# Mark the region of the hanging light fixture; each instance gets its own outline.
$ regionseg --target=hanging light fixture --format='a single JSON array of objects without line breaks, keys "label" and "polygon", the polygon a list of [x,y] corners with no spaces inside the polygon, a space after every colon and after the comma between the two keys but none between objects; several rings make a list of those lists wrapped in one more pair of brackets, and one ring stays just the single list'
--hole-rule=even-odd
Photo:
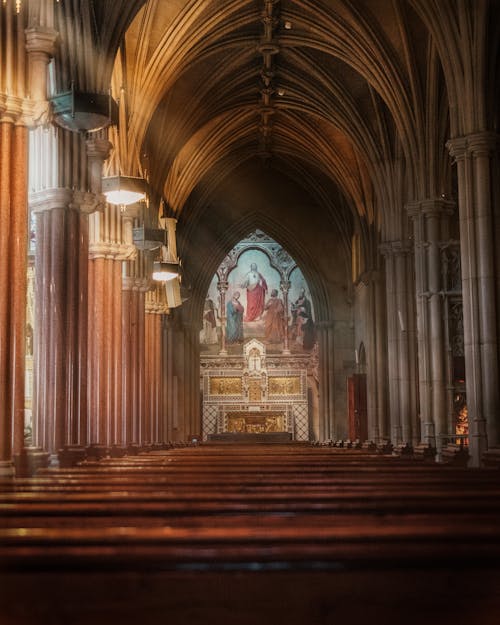
[{"label": "hanging light fixture", "polygon": [[105,196],[108,203],[125,206],[138,202],[146,198],[146,182],[143,178],[128,176],[119,175],[115,176],[105,177],[102,180],[102,191]]},{"label": "hanging light fixture", "polygon": [[179,264],[162,261],[154,261],[153,266],[152,279],[156,281],[163,282],[167,282],[179,276]]}]

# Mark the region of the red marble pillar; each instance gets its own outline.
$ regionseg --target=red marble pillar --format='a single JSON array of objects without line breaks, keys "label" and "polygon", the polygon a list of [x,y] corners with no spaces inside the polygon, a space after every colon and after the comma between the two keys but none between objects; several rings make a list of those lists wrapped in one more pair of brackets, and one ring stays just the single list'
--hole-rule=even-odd
[{"label": "red marble pillar", "polygon": [[5,117],[0,123],[0,291],[3,295],[0,299],[0,402],[0,475],[13,475],[13,453],[20,453],[24,446],[24,395],[25,341],[27,251],[27,132],[25,127],[14,124],[14,119]]},{"label": "red marble pillar", "polygon": [[28,139],[27,128],[18,124],[14,129],[12,159],[11,203],[12,209],[10,227],[10,274],[11,278],[10,303],[12,311],[10,322],[10,349],[11,371],[10,385],[11,393],[11,415],[14,424],[13,451],[18,454],[24,446],[24,433],[25,345],[27,270],[27,233],[28,229],[27,172]]},{"label": "red marble pillar", "polygon": [[122,389],[123,411],[123,422],[124,442],[126,446],[136,445],[138,441],[135,437],[134,420],[133,397],[133,377],[132,372],[133,368],[132,351],[132,294],[130,280],[124,278],[122,296]]},{"label": "red marble pillar", "polygon": [[156,287],[146,294],[146,305],[145,324],[146,338],[145,343],[146,347],[145,362],[145,389],[146,393],[145,404],[145,411],[148,424],[149,440],[154,444],[166,443],[166,426],[164,422],[163,405],[163,389],[162,366],[163,355],[162,336],[162,314],[168,313],[168,309],[164,300],[164,289]]},{"label": "red marble pillar", "polygon": [[86,416],[86,373],[85,351],[81,352],[83,338],[86,334],[87,274],[83,256],[88,245],[87,216],[81,213],[72,190],[60,188],[40,192],[33,195],[31,203],[36,215],[37,233],[35,298],[34,393],[34,443],[54,456],[62,449],[81,447],[85,444]]},{"label": "red marble pillar", "polygon": [[145,386],[144,409],[145,435],[145,440],[150,443],[154,443],[153,428],[153,387],[154,383],[153,360],[152,347],[153,349],[153,320],[154,314],[147,310],[145,311],[145,355],[144,370]]},{"label": "red marble pillar", "polygon": [[[13,475],[14,471],[12,459],[12,425],[10,407],[9,379],[10,375],[10,329],[9,325],[10,313],[10,303],[8,297],[0,297],[0,394],[2,398],[0,402],[0,476]],[[8,121],[0,121],[0,293],[4,294],[9,292],[10,280],[9,270],[10,224],[11,203],[10,199],[11,163],[11,147],[13,124]]]}]

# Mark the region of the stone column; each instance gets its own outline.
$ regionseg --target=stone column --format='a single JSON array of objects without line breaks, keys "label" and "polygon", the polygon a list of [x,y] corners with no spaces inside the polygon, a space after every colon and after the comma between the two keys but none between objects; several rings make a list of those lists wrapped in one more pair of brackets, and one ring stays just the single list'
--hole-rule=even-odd
[{"label": "stone column", "polygon": [[163,356],[162,360],[163,394],[163,405],[166,416],[166,421],[165,438],[166,442],[175,440],[174,433],[175,426],[174,409],[174,397],[175,393],[174,372],[174,329],[173,310],[168,313],[163,316],[162,333]]},{"label": "stone column", "polygon": [[19,454],[24,446],[24,374],[27,256],[27,157],[27,128],[20,123],[21,101],[12,98],[7,104],[7,109],[0,110],[0,290],[3,295],[0,299],[0,398],[0,476],[10,476],[14,474],[13,453]]},{"label": "stone column", "polygon": [[57,33],[52,27],[38,25],[30,28],[25,31],[26,39],[26,49],[28,54],[29,66],[29,88],[31,100],[35,102],[37,108],[36,115],[37,119],[41,116],[46,117],[48,108],[47,95],[47,68],[50,61],[54,54]]},{"label": "stone column", "polygon": [[146,413],[150,413],[151,433],[150,439],[153,444],[158,444],[166,442],[166,430],[165,415],[163,407],[164,384],[163,373],[163,364],[162,317],[169,311],[166,303],[165,290],[159,285],[155,285],[154,289],[146,293],[146,323],[146,373],[145,377],[146,399]]},{"label": "stone column", "polygon": [[386,308],[387,316],[387,350],[388,372],[389,406],[390,438],[394,444],[399,444],[402,440],[401,417],[399,409],[399,398],[400,392],[398,370],[398,343],[397,339],[399,325],[396,292],[395,267],[395,257],[391,243],[386,243],[381,246],[381,252],[385,259]]},{"label": "stone column", "polygon": [[145,359],[148,351],[146,316],[146,293],[151,289],[151,283],[147,273],[147,268],[145,260],[145,252],[139,251],[135,260],[126,263],[124,267],[124,275],[122,281],[123,296],[122,303],[123,362],[122,376],[124,393],[124,417],[126,424],[126,443],[133,449],[151,444],[152,426],[148,400],[150,391],[146,385],[146,377],[149,373],[149,362]]},{"label": "stone column", "polygon": [[221,329],[221,348],[219,352],[220,355],[227,355],[226,342],[226,294],[228,287],[228,281],[219,281],[217,285],[218,290],[220,295],[220,307]]},{"label": "stone column", "polygon": [[55,456],[64,447],[85,445],[86,415],[86,350],[81,351],[84,335],[86,340],[87,290],[87,211],[95,207],[95,197],[90,194],[60,188],[41,191],[31,196],[31,206],[36,215],[37,230],[36,263],[36,302],[34,355],[35,359],[35,394],[34,443]]},{"label": "stone column", "polygon": [[334,331],[333,322],[321,321],[316,324],[316,328],[318,333],[319,355],[319,363],[318,367],[319,381],[320,430],[320,440],[324,441],[336,438],[338,436],[335,418],[335,390],[334,386],[335,378],[335,365],[333,339],[333,333]]},{"label": "stone column", "polygon": [[382,439],[389,438],[386,401],[386,369],[385,348],[386,344],[385,321],[385,312],[383,286],[379,272],[372,271],[367,275],[369,294],[369,309],[367,313],[367,399],[368,425],[368,434],[370,439],[378,443]]},{"label": "stone column", "polygon": [[498,206],[500,201],[499,178],[499,135],[494,133],[482,132],[452,139],[447,144],[457,166],[462,274],[467,405],[469,417],[470,443],[473,465],[478,466],[485,451],[491,447],[498,446],[500,433],[499,358],[498,335],[500,331],[500,258],[495,233],[500,231]]},{"label": "stone column", "polygon": [[284,314],[284,327],[283,354],[285,355],[290,355],[289,340],[289,305],[288,296],[291,284],[289,280],[280,282],[280,287],[282,294],[283,298]]},{"label": "stone column", "polygon": [[414,380],[415,375],[413,362],[414,353],[412,344],[413,336],[413,306],[410,286],[411,280],[411,265],[409,259],[411,247],[407,241],[393,241],[382,244],[380,249],[385,258],[385,273],[387,308],[388,373],[389,391],[389,407],[392,442],[398,444],[414,442],[414,419],[416,415]]},{"label": "stone column", "polygon": [[447,222],[452,211],[452,203],[439,199],[411,203],[407,208],[413,221],[415,245],[415,279],[417,310],[419,379],[420,418],[421,422],[421,441],[437,449],[437,461],[440,457],[443,437],[448,434],[446,396],[446,361],[444,333],[444,315],[442,293],[442,271],[440,253],[440,242],[447,238],[448,232]]},{"label": "stone column", "polygon": [[133,245],[124,243],[123,239],[122,216],[119,207],[107,204],[104,211],[93,214],[89,224],[89,340],[88,344],[89,406],[89,453],[99,457],[109,451],[119,454],[124,453],[124,431],[122,407],[123,398],[122,393],[122,262],[135,256],[136,250]]}]

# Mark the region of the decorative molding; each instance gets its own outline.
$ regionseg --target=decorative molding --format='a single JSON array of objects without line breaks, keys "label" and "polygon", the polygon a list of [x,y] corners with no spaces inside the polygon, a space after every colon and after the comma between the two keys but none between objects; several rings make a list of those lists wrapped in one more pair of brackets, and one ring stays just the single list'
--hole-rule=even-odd
[{"label": "decorative molding", "polygon": [[133,260],[137,254],[137,249],[134,245],[130,245],[118,243],[104,242],[94,242],[89,245],[89,257],[91,260],[99,258],[104,258],[118,260]]}]

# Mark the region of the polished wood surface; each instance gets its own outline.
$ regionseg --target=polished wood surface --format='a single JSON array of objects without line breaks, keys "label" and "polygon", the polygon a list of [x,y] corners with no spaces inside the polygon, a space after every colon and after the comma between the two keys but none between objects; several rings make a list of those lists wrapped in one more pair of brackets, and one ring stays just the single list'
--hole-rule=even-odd
[{"label": "polished wood surface", "polygon": [[41,469],[35,478],[0,481],[0,593],[4,607],[2,624],[61,623],[158,623],[161,617],[175,623],[293,623],[360,623],[371,615],[374,623],[455,623],[473,608],[482,625],[496,624],[500,608],[500,473],[495,470],[473,470],[441,466],[356,450],[279,444],[275,445],[204,445],[153,452],[132,457],[86,462],[72,469]]}]

